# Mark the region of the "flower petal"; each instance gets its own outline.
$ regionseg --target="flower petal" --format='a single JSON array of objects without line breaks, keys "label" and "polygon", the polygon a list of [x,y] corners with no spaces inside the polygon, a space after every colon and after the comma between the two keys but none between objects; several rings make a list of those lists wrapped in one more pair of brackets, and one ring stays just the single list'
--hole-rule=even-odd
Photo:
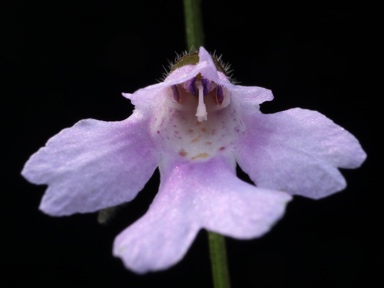
[{"label": "flower petal", "polygon": [[127,268],[139,273],[144,273],[150,271],[163,270],[176,263],[183,257],[199,230],[203,228],[231,237],[246,239],[260,236],[267,232],[276,221],[281,217],[284,212],[286,204],[291,198],[290,194],[271,190],[261,189],[240,180],[235,176],[235,164],[223,158],[216,158],[206,162],[177,162],[160,169],[162,182],[158,193],[145,215],[117,236],[114,245],[114,255],[122,258]]},{"label": "flower petal", "polygon": [[40,209],[48,214],[58,216],[72,214],[78,212],[92,212],[107,207],[116,205],[133,199],[142,188],[152,175],[158,164],[156,150],[149,137],[147,123],[137,112],[122,122],[105,122],[89,119],[80,121],[72,127],[63,130],[47,142],[46,146],[37,151],[27,162],[22,172],[23,176],[31,182],[37,184],[48,184],[48,188],[41,202]]},{"label": "flower petal", "polygon": [[276,189],[317,199],[341,190],[346,187],[345,180],[337,168],[358,168],[367,157],[356,138],[346,130],[339,126],[323,115],[315,111],[297,108],[273,114],[256,113],[252,115],[247,113],[243,118],[248,132],[239,141],[236,151],[237,160],[240,166],[258,186],[271,189]]}]

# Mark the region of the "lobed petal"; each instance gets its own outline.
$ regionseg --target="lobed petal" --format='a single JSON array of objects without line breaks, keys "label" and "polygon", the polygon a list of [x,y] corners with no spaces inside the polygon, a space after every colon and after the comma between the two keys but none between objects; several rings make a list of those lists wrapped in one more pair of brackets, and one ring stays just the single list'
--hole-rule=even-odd
[{"label": "lobed petal", "polygon": [[114,244],[114,255],[122,258],[126,267],[138,273],[145,273],[149,271],[163,270],[178,262],[184,256],[199,230],[203,228],[228,236],[243,239],[258,237],[270,230],[272,226],[283,214],[287,203],[291,198],[287,193],[258,188],[242,181],[236,177],[234,163],[224,158],[216,158],[205,162],[178,162],[160,167],[161,177],[161,184],[160,189],[149,209],[144,216],[118,235]]},{"label": "lobed petal", "polygon": [[157,151],[149,136],[147,120],[144,119],[136,112],[126,120],[119,122],[106,122],[89,119],[80,121],[72,127],[63,130],[48,141],[46,145],[32,155],[23,169],[22,174],[29,181],[36,184],[47,184],[48,188],[40,205],[40,209],[48,214],[58,216],[96,211],[106,207],[117,205],[133,199],[149,179],[158,165]]},{"label": "lobed petal", "polygon": [[245,113],[243,118],[248,132],[240,139],[236,148],[236,157],[240,166],[258,186],[272,189],[276,189],[290,193],[317,199],[341,190],[347,186],[345,180],[337,168],[358,168],[366,158],[366,154],[355,137],[323,115],[315,111],[296,108],[273,114],[254,113],[253,115]]}]

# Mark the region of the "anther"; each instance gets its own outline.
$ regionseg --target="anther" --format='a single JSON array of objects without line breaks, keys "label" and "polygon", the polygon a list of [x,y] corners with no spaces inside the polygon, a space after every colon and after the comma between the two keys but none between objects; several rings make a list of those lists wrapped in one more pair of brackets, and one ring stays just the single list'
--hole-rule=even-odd
[{"label": "anther", "polygon": [[224,96],[222,87],[221,86],[217,86],[216,93],[216,102],[219,106],[220,105],[222,104],[224,100]]},{"label": "anther", "polygon": [[192,95],[196,96],[196,84],[195,86],[196,81],[196,77],[193,78],[187,82],[185,87],[186,91],[190,92]]},{"label": "anther", "polygon": [[173,96],[174,100],[178,103],[180,103],[181,99],[179,90],[177,86],[178,85],[172,85],[171,88],[172,88]]}]

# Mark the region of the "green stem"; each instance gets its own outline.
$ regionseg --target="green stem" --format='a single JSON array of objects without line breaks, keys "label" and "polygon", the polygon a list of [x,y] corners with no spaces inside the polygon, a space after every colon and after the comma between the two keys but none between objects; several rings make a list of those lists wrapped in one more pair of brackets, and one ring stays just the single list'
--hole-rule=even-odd
[{"label": "green stem", "polygon": [[184,4],[185,23],[187,48],[190,49],[194,48],[198,49],[199,47],[204,45],[204,35],[202,22],[201,7],[201,0],[183,0]]},{"label": "green stem", "polygon": [[212,232],[208,232],[209,243],[211,263],[213,278],[214,288],[230,288],[230,283],[228,270],[227,265],[226,251],[225,242],[225,238],[221,235]]},{"label": "green stem", "polygon": [[[230,283],[226,255],[225,238],[221,235],[208,231],[208,236],[212,271],[214,287],[217,288],[230,288]],[[204,37],[201,10],[201,0],[183,0],[184,4],[186,35],[186,39],[188,50],[193,48],[198,49],[199,47],[204,45]]]}]

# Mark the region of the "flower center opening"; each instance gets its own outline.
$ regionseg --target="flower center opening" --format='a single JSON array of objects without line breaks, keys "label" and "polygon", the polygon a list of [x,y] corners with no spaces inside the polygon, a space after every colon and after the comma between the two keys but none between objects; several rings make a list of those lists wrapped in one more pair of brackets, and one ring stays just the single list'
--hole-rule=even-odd
[{"label": "flower center opening", "polygon": [[173,107],[179,110],[189,111],[194,110],[196,111],[195,116],[199,122],[206,121],[208,120],[208,113],[220,110],[228,106],[230,102],[229,97],[223,87],[203,78],[200,74],[184,83],[172,86]]},{"label": "flower center opening", "polygon": [[244,129],[242,123],[234,105],[230,105],[230,93],[225,87],[221,86],[216,83],[205,78],[198,74],[197,76],[183,83],[171,86],[162,103],[165,107],[159,107],[157,114],[151,127],[153,136],[159,139],[162,144],[163,148],[167,150],[171,149],[180,156],[192,160],[206,160],[219,153],[226,153],[238,137],[238,133],[243,133]]}]

